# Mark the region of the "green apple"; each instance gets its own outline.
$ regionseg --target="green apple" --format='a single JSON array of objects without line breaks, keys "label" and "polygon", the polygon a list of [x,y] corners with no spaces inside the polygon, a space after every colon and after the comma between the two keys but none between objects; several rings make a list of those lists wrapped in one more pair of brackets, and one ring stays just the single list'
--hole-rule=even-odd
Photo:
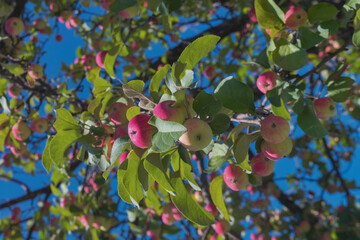
[{"label": "green apple", "polygon": [[212,131],[209,125],[204,121],[200,119],[196,118],[193,118],[186,121],[185,121],[184,125],[187,129],[187,133],[186,131],[179,139],[179,142],[186,148],[192,151],[197,151],[201,150],[209,145],[212,139],[213,135]]}]

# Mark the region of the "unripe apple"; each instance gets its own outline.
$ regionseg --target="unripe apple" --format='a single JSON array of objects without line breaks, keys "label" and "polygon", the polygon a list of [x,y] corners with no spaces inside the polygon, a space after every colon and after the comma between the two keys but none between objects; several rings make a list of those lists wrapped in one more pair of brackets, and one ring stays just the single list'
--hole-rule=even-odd
[{"label": "unripe apple", "polygon": [[219,221],[215,223],[214,229],[217,234],[222,235],[226,234],[230,229],[230,225],[228,221],[222,219],[220,220]]},{"label": "unripe apple", "polygon": [[192,151],[197,151],[201,150],[209,145],[212,139],[213,135],[212,131],[209,125],[204,121],[200,119],[196,118],[193,118],[186,121],[185,121],[184,125],[187,129],[187,133],[186,131],[179,139],[179,142],[186,148]]},{"label": "unripe apple", "polygon": [[46,26],[47,26],[45,21],[41,18],[38,18],[33,21],[33,26],[38,30],[42,30],[46,28]]},{"label": "unripe apple", "polygon": [[285,23],[287,27],[293,30],[295,30],[302,26],[303,26],[306,24],[307,16],[307,12],[300,8],[297,8],[292,5],[286,13],[285,16]]},{"label": "unripe apple", "polygon": [[119,162],[120,164],[126,160],[128,156],[129,152],[124,152],[120,155],[119,160]]},{"label": "unripe apple", "polygon": [[276,81],[277,77],[276,73],[269,71],[262,73],[257,79],[256,83],[257,87],[262,93],[266,94],[266,92],[274,88],[276,84]]},{"label": "unripe apple", "polygon": [[28,125],[24,122],[23,121],[19,121],[13,125],[12,129],[13,137],[19,141],[23,141],[27,139],[31,134],[31,130]]},{"label": "unripe apple", "polygon": [[331,98],[327,97],[321,97],[323,98],[319,98],[314,101],[314,109],[316,114],[319,119],[326,119],[330,118],[334,116],[336,112],[336,108],[335,103]]},{"label": "unripe apple", "polygon": [[131,140],[134,144],[135,145],[140,148],[148,148],[152,146],[152,135],[156,132],[156,128],[148,123],[149,119],[150,120],[151,116],[146,114],[140,114],[135,116],[129,121],[128,128],[128,134]]},{"label": "unripe apple", "polygon": [[270,143],[266,141],[263,142],[261,148],[263,154],[268,158],[273,161],[278,160],[286,155],[288,155],[292,150],[293,145],[291,140],[288,136],[285,140],[279,143],[275,144]]},{"label": "unripe apple", "polygon": [[125,9],[125,10],[119,12],[118,15],[126,19],[130,19],[134,17],[139,14],[139,9],[137,5],[135,5],[130,7]]},{"label": "unripe apple", "polygon": [[126,104],[118,102],[116,102],[111,104],[108,110],[108,112],[110,120],[116,124],[120,124],[118,125],[124,124],[128,122],[128,120],[126,116],[126,113],[128,109],[128,107]]},{"label": "unripe apple", "polygon": [[285,140],[288,136],[290,131],[290,127],[287,121],[283,118],[279,116],[277,116],[271,115],[263,120],[261,124],[261,127],[260,131],[261,135],[267,142],[275,144],[279,143]]},{"label": "unripe apple", "polygon": [[41,133],[45,132],[48,128],[48,120],[44,118],[40,117],[41,118],[38,118],[32,121],[30,126],[32,131],[37,133]]},{"label": "unripe apple", "polygon": [[20,34],[24,29],[24,25],[23,21],[19,18],[15,17],[8,18],[5,24],[5,29],[8,34],[12,36],[16,36]]},{"label": "unripe apple", "polygon": [[64,37],[60,34],[58,34],[55,36],[55,40],[58,42],[62,42],[63,38]]},{"label": "unripe apple", "polygon": [[36,79],[42,78],[43,76],[43,67],[39,64],[31,64],[28,68],[28,75],[33,78]]},{"label": "unripe apple", "polygon": [[153,114],[161,119],[168,121],[172,121],[177,122],[181,124],[185,121],[186,114],[186,110],[183,105],[179,106],[174,106],[175,102],[176,101],[169,100],[165,101],[164,101],[157,104],[153,111]]},{"label": "unripe apple", "polygon": [[274,170],[275,162],[268,159],[267,159],[263,153],[259,153],[252,158],[251,163],[252,171],[257,174],[261,176],[266,176],[270,175],[273,171]]},{"label": "unripe apple", "polygon": [[21,89],[18,85],[14,85],[12,84],[10,85],[9,85],[7,89],[8,91],[9,96],[12,97],[12,98],[17,96],[20,95],[21,91]]},{"label": "unripe apple", "polygon": [[97,53],[96,58],[96,62],[99,67],[104,69],[105,68],[104,63],[107,52],[108,51],[101,51]]},{"label": "unripe apple", "polygon": [[214,203],[210,203],[205,206],[205,210],[206,210],[210,213],[215,217],[218,217],[216,216],[220,213],[219,212],[217,208]]},{"label": "unripe apple", "polygon": [[238,191],[246,187],[248,183],[248,176],[240,167],[235,165],[236,164],[231,164],[227,166],[224,171],[224,181],[228,187],[234,191]]},{"label": "unripe apple", "polygon": [[204,73],[205,77],[209,79],[209,80],[213,79],[216,75],[216,71],[215,67],[212,66],[208,66],[204,69]]}]

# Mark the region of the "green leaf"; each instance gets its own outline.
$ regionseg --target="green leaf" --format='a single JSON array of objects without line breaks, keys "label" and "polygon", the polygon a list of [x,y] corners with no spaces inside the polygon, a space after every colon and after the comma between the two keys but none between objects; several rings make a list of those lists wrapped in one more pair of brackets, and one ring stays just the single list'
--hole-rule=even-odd
[{"label": "green leaf", "polygon": [[211,127],[213,134],[220,134],[225,132],[230,126],[231,121],[229,117],[225,114],[220,113],[220,114],[215,115],[212,120],[209,124],[210,128]]},{"label": "green leaf", "polygon": [[124,10],[137,4],[138,3],[134,0],[115,0],[117,1],[113,1],[109,6],[109,10],[112,12],[117,13]]},{"label": "green leaf", "polygon": [[338,10],[335,6],[329,3],[325,2],[321,2],[310,7],[307,14],[308,16],[308,18],[311,23],[329,21],[327,20],[331,20],[337,16]]},{"label": "green leaf", "polygon": [[219,175],[212,180],[210,184],[210,194],[213,202],[218,209],[219,210],[221,211],[223,215],[226,220],[230,221],[229,215],[224,201],[222,188],[223,186],[223,175]]},{"label": "green leaf", "polygon": [[299,47],[304,49],[308,49],[315,46],[317,44],[326,39],[324,38],[318,34],[311,31],[309,28],[305,27],[300,27],[298,31],[298,43]]},{"label": "green leaf", "polygon": [[181,78],[180,82],[182,87],[186,88],[190,87],[193,82],[194,78],[194,72],[191,70],[185,70],[185,75]]},{"label": "green leaf", "polygon": [[149,120],[149,124],[153,125],[154,126],[158,129],[158,132],[153,135],[152,140],[153,146],[152,144],[152,149],[157,152],[162,152],[168,150],[174,143],[174,141],[178,140],[183,133],[187,131],[187,130],[183,125],[176,122],[168,121],[163,120],[154,116]]},{"label": "green leaf", "polygon": [[266,29],[272,30],[271,31],[271,37],[274,37],[284,26],[284,15],[283,11],[279,8],[273,0],[255,0],[254,4],[257,18],[258,24]]},{"label": "green leaf", "polygon": [[351,78],[347,77],[339,77],[339,78],[329,83],[327,88],[330,99],[331,98],[336,102],[343,102],[347,100],[349,96],[349,92],[354,82],[355,81]]},{"label": "green leaf", "polygon": [[99,77],[93,82],[94,86],[93,93],[96,95],[101,94],[107,91],[112,88],[112,87],[111,83],[106,80],[102,78]]},{"label": "green leaf", "polygon": [[124,146],[128,143],[130,142],[130,141],[129,137],[120,137],[115,140],[113,144],[110,159],[111,165],[112,165],[116,162],[114,161],[118,161],[120,156],[123,151]]},{"label": "green leaf", "polygon": [[54,123],[54,127],[58,132],[61,131],[76,130],[80,130],[81,128],[75,120],[71,114],[68,110],[64,108],[60,108],[55,110],[56,114],[56,122]]},{"label": "green leaf", "polygon": [[285,70],[291,71],[296,70],[301,68],[308,62],[308,58],[307,54],[305,50],[294,45],[290,43],[286,43],[288,44],[281,45],[276,48],[272,54],[273,60],[277,65]]},{"label": "green leaf", "polygon": [[3,114],[4,113],[9,116],[11,115],[11,110],[9,108],[6,97],[5,96],[1,96],[0,99],[0,104],[3,110]]},{"label": "green leaf", "polygon": [[255,108],[254,103],[254,97],[252,89],[247,85],[237,80],[231,76],[222,80],[215,90],[215,96],[220,99],[224,107],[228,108],[236,112],[240,113],[253,112]]},{"label": "green leaf", "polygon": [[[117,76],[115,76],[113,68],[114,68],[114,64],[118,55],[124,56],[128,55],[128,51],[126,47],[123,43],[120,43],[108,51],[105,57],[104,64],[106,72],[110,75],[110,77],[114,78]],[[118,3],[118,1],[114,1],[117,3]]]},{"label": "green leaf", "polygon": [[190,196],[185,187],[178,173],[176,173],[171,176],[170,180],[173,187],[174,187],[177,194],[176,196],[170,196],[171,199],[175,206],[182,214],[185,217],[192,222],[201,226],[208,226],[214,223],[214,217],[208,212],[204,209]]},{"label": "green leaf", "polygon": [[255,134],[249,135],[241,133],[242,134],[239,134],[234,144],[234,157],[237,163],[239,164],[246,160],[246,158],[248,154],[249,147],[251,142],[255,140],[258,136],[258,134]]},{"label": "green leaf", "polygon": [[127,167],[128,163],[128,159],[121,164],[118,170],[118,194],[120,198],[124,201],[129,204],[132,204],[132,202],[130,198],[130,196],[123,182]]},{"label": "green leaf", "polygon": [[322,125],[316,114],[314,110],[313,102],[311,100],[307,99],[306,98],[303,112],[299,115],[298,116],[297,121],[300,128],[307,134],[313,137],[317,138],[321,138],[327,135],[327,132]]},{"label": "green leaf", "polygon": [[203,118],[206,118],[206,116],[213,116],[219,112],[222,106],[221,101],[217,99],[211,94],[206,93],[205,91],[201,91],[195,98],[193,103],[193,107],[196,112]]},{"label": "green leaf", "polygon": [[1,65],[5,68],[12,74],[17,77],[18,76],[22,75],[25,72],[21,65],[17,63],[9,64],[2,63]]},{"label": "green leaf", "polygon": [[144,166],[146,170],[155,180],[157,182],[167,191],[171,194],[175,196],[175,190],[172,186],[169,179],[167,173],[166,175],[166,170],[162,164],[160,154],[158,154],[153,153],[148,155],[144,161]]},{"label": "green leaf", "polygon": [[282,98],[281,99],[281,103],[280,107],[274,106],[276,105],[271,105],[272,110],[275,116],[279,116],[282,117],[288,121],[292,120],[291,119],[290,113],[288,111],[286,107]]},{"label": "green leaf", "polygon": [[149,99],[144,95],[136,90],[126,85],[123,85],[122,87],[124,92],[127,97],[132,98],[136,98],[140,100],[139,104],[139,108],[140,107],[147,110],[151,110],[151,111],[155,108],[156,104]]},{"label": "green leaf", "polygon": [[69,130],[67,131],[59,131],[54,137],[51,141],[49,147],[50,156],[53,162],[60,168],[62,168],[64,163],[64,153],[67,148],[74,142],[78,139],[82,137],[82,134],[75,130]]},{"label": "green leaf", "polygon": [[160,10],[162,14],[166,13],[167,14],[172,13],[170,12],[174,11],[178,10],[181,6],[183,2],[182,1],[166,0],[161,0],[161,5]]},{"label": "green leaf", "polygon": [[160,85],[163,80],[171,67],[168,63],[167,65],[166,65],[158,70],[152,78],[150,82],[149,89],[151,95],[157,102],[159,99],[159,93],[158,95]]},{"label": "green leaf", "polygon": [[50,144],[53,138],[51,137],[49,137],[46,144],[42,157],[42,164],[48,174],[52,168],[53,162],[50,155]]},{"label": "green leaf", "polygon": [[197,63],[211,51],[215,48],[217,43],[220,39],[220,37],[213,35],[207,35],[197,39],[187,46],[181,54],[174,69],[173,68],[175,78],[180,80],[182,77],[183,71],[187,69],[193,69]]},{"label": "green leaf", "polygon": [[255,56],[253,59],[254,62],[261,65],[262,67],[266,68],[270,68],[269,60],[267,54],[267,50],[266,48],[262,50],[259,54],[260,55]]},{"label": "green leaf", "polygon": [[140,93],[142,93],[145,85],[145,82],[141,80],[132,80],[125,84],[124,85],[137,91]]},{"label": "green leaf", "polygon": [[223,144],[215,143],[213,148],[211,152],[209,154],[208,169],[207,167],[206,172],[212,172],[216,171],[226,162],[229,149],[229,147],[225,144]]},{"label": "green leaf", "polygon": [[169,69],[165,77],[165,83],[167,87],[171,92],[171,93],[175,93],[178,90],[176,85],[172,74],[172,70],[170,69]]},{"label": "green leaf", "polygon": [[248,155],[247,155],[244,161],[239,164],[238,164],[240,168],[241,168],[248,173],[251,173],[252,172],[252,168],[249,164],[248,157]]},{"label": "green leaf", "polygon": [[123,182],[126,189],[130,196],[132,203],[138,207],[139,207],[139,202],[143,199],[143,195],[142,186],[139,180],[138,170],[141,161],[134,151],[131,151],[128,156],[128,166],[123,178]]},{"label": "green leaf", "polygon": [[138,108],[140,107],[135,106],[131,107],[127,110],[126,115],[126,116],[129,121],[135,116],[140,114],[140,110],[142,109]]},{"label": "green leaf", "polygon": [[339,21],[335,20],[331,20],[329,21],[323,22],[319,25],[317,29],[322,37],[327,38],[332,35],[336,33],[340,25]]},{"label": "green leaf", "polygon": [[201,191],[201,189],[195,180],[193,176],[192,169],[192,165],[191,165],[187,163],[181,158],[180,161],[180,174],[182,179],[184,179],[188,180],[189,183],[193,189],[197,191]]}]

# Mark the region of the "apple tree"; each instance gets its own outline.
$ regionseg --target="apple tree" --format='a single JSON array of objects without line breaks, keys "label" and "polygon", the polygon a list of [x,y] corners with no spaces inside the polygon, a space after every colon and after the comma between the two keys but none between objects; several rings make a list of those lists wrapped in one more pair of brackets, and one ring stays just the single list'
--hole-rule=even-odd
[{"label": "apple tree", "polygon": [[[360,70],[358,62],[360,42],[360,0],[343,1],[205,0],[198,1],[154,0],[0,0],[0,150],[2,154],[0,165],[0,236],[5,239],[255,239],[360,239],[359,170]],[[63,60],[55,50],[66,52]],[[62,62],[54,71],[53,62]]]}]

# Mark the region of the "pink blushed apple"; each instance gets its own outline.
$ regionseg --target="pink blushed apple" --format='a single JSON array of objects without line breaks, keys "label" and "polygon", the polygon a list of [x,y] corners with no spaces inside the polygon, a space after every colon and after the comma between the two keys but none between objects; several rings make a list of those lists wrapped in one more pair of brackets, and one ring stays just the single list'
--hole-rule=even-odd
[{"label": "pink blushed apple", "polygon": [[118,125],[124,124],[128,122],[128,120],[126,116],[126,113],[128,109],[128,107],[126,104],[118,102],[116,102],[111,104],[108,110],[108,112],[110,120],[116,124],[120,124]]},{"label": "pink blushed apple", "polygon": [[216,75],[216,71],[215,67],[212,66],[208,66],[204,69],[204,73],[205,77],[209,79],[209,80],[213,79]]},{"label": "pink blushed apple", "polygon": [[23,121],[19,121],[13,125],[12,130],[13,135],[15,139],[19,141],[23,141],[27,139],[31,134],[31,130],[28,125],[24,122]]},{"label": "pink blushed apple", "polygon": [[101,51],[97,53],[96,58],[96,62],[99,67],[104,69],[105,68],[104,63],[107,52],[108,51]]},{"label": "pink blushed apple", "polygon": [[38,118],[32,121],[30,127],[32,131],[37,133],[41,133],[45,132],[48,128],[48,120],[44,118],[40,117],[41,118]]},{"label": "pink blushed apple", "polygon": [[266,92],[274,88],[276,84],[276,81],[277,77],[276,73],[269,71],[262,73],[257,79],[256,83],[257,87],[262,93],[266,94]]},{"label": "pink blushed apple", "polygon": [[128,130],[126,125],[122,126],[117,126],[114,132],[114,134],[113,139],[116,140],[117,138],[124,137],[128,136]]},{"label": "pink blushed apple", "polygon": [[291,140],[288,136],[284,141],[280,142],[281,143],[274,144],[264,141],[262,144],[261,148],[262,152],[265,156],[271,160],[275,161],[278,160],[286,155],[287,155],[292,151],[293,145]]},{"label": "pink blushed apple", "polygon": [[38,79],[43,77],[43,67],[39,64],[31,64],[28,68],[28,75],[34,79]]},{"label": "pink blushed apple", "polygon": [[133,18],[138,14],[139,10],[138,6],[136,5],[130,7],[125,9],[125,10],[119,12],[118,15],[122,17],[122,18],[129,19]]},{"label": "pink blushed apple", "polygon": [[45,21],[41,18],[36,18],[38,19],[33,20],[33,27],[34,25],[37,30],[42,30],[46,28],[46,26],[47,26]]},{"label": "pink blushed apple", "polygon": [[251,22],[255,23],[257,22],[257,18],[255,10],[255,8],[251,8],[249,12],[248,13],[249,18]]},{"label": "pink blushed apple", "polygon": [[140,148],[147,148],[151,147],[152,143],[152,135],[156,132],[156,128],[148,123],[149,119],[150,120],[151,116],[146,114],[140,114],[135,116],[129,121],[128,128],[128,134],[131,140],[134,144],[135,145]]},{"label": "pink blushed apple", "polygon": [[286,13],[285,16],[285,23],[287,27],[293,30],[295,30],[302,26],[303,26],[306,24],[307,16],[307,12],[300,8],[296,8],[296,7],[292,5]]},{"label": "pink blushed apple", "polygon": [[220,220],[219,221],[215,223],[214,228],[215,232],[220,235],[223,235],[227,233],[230,229],[230,225],[228,221],[222,219]]},{"label": "pink blushed apple", "polygon": [[80,60],[84,67],[87,72],[89,70],[96,66],[96,60],[94,55],[90,54],[86,54],[82,56]]},{"label": "pink blushed apple", "polygon": [[224,171],[224,181],[228,187],[234,191],[240,191],[238,190],[243,189],[247,186],[248,182],[248,176],[240,167],[235,165],[236,164],[231,164],[227,166]]},{"label": "pink blushed apple", "polygon": [[192,151],[197,151],[201,150],[209,145],[212,139],[213,135],[212,131],[209,125],[204,121],[200,119],[196,118],[192,118],[185,121],[184,126],[187,128],[187,132],[186,132],[179,138],[179,142],[186,148]]},{"label": "pink blushed apple", "polygon": [[206,210],[210,213],[215,217],[217,217],[217,216],[219,213],[217,208],[214,203],[210,203],[205,206],[205,210]]},{"label": "pink blushed apple", "polygon": [[175,106],[175,101],[169,100],[158,103],[154,109],[153,114],[161,119],[168,121],[172,121],[177,122],[181,124],[185,121],[186,113],[186,109],[182,106]]},{"label": "pink blushed apple", "polygon": [[61,34],[57,34],[55,37],[55,40],[58,42],[62,42],[63,40],[63,36]]},{"label": "pink blushed apple", "polygon": [[260,132],[262,137],[268,142],[275,144],[279,143],[285,140],[288,136],[290,131],[290,127],[288,122],[283,118],[279,116],[270,115],[261,122],[261,127]]},{"label": "pink blushed apple", "polygon": [[273,171],[274,170],[275,162],[268,159],[267,159],[263,153],[259,153],[252,158],[250,162],[251,163],[252,171],[257,174],[261,176],[266,176],[270,175]]},{"label": "pink blushed apple", "polygon": [[119,160],[120,165],[122,163],[127,159],[129,152],[124,152],[120,155]]},{"label": "pink blushed apple", "polygon": [[16,36],[20,34],[24,29],[24,25],[23,21],[19,18],[15,17],[12,17],[8,19],[7,20],[5,23],[5,30],[8,34],[12,36]]},{"label": "pink blushed apple", "polygon": [[334,116],[336,112],[336,108],[335,103],[331,98],[327,97],[321,97],[323,98],[319,98],[314,101],[314,109],[316,114],[319,119],[326,119],[330,118]]},{"label": "pink blushed apple", "polygon": [[10,85],[9,85],[7,89],[8,91],[9,96],[12,97],[12,98],[17,96],[20,95],[21,91],[21,89],[18,85],[12,84]]}]

